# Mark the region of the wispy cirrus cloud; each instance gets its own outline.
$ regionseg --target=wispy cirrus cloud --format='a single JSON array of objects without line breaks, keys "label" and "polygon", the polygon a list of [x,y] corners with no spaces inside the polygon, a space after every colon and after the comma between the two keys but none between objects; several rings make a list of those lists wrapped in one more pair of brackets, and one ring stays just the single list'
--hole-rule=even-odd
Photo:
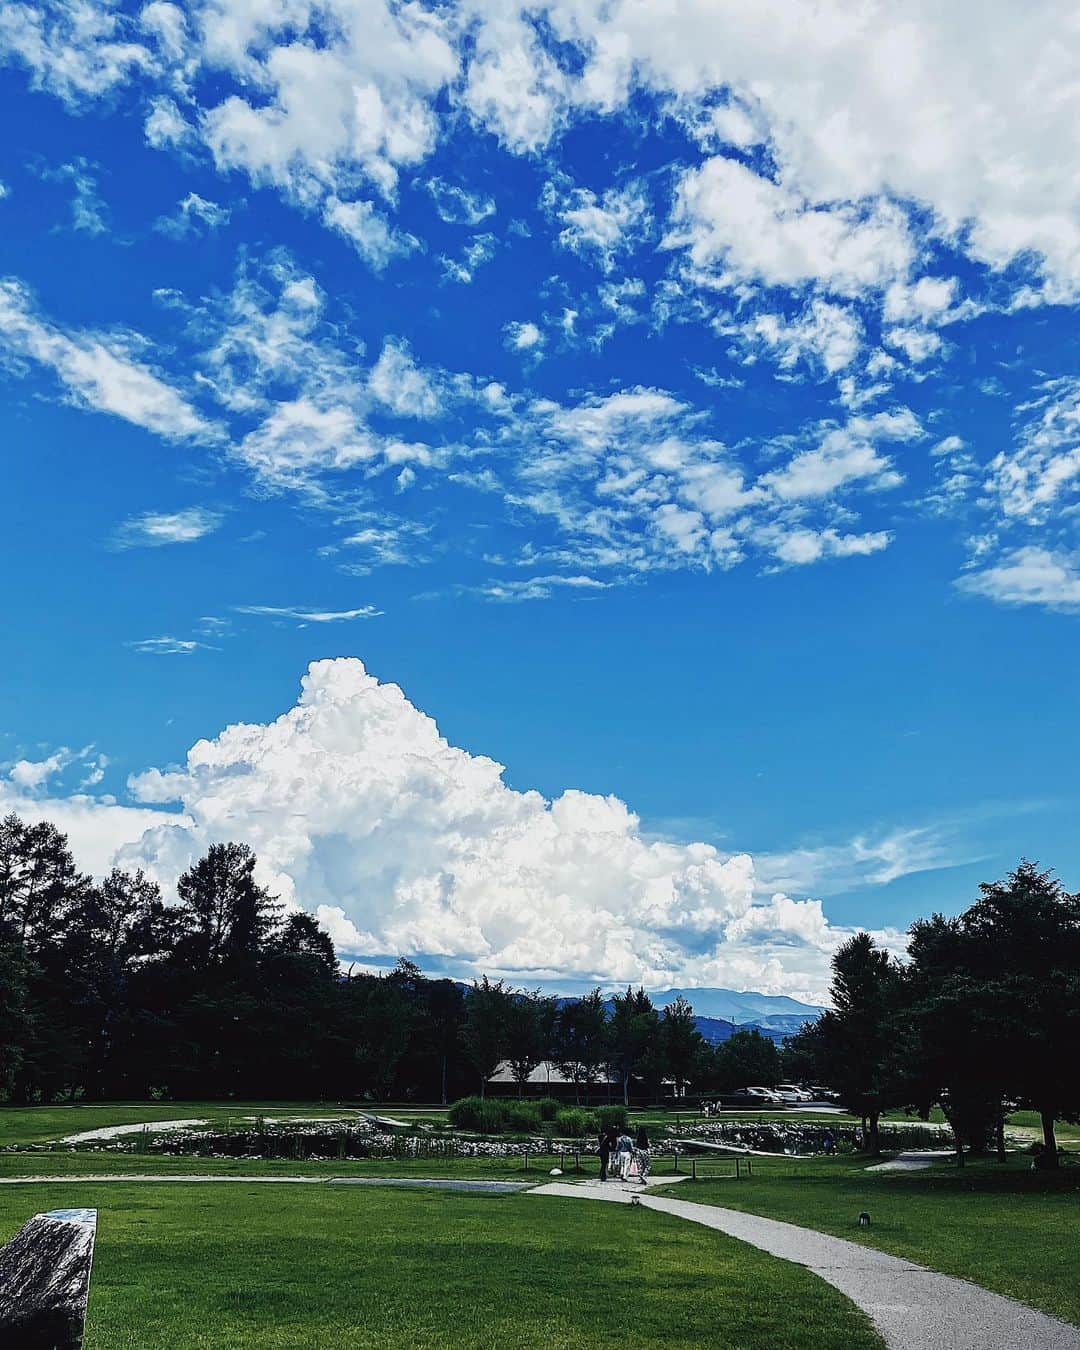
[{"label": "wispy cirrus cloud", "polygon": [[337,611],[308,609],[300,607],[256,605],[241,605],[233,607],[236,612],[248,615],[295,621],[302,626],[308,624],[326,624],[344,622],[360,619],[368,619],[380,616],[384,612],[371,605]]},{"label": "wispy cirrus cloud", "polygon": [[120,335],[102,335],[61,326],[38,311],[28,288],[10,279],[0,281],[0,346],[16,358],[32,361],[53,372],[68,398],[95,411],[110,413],[170,440],[217,440],[221,430],[197,411],[185,396],[135,354],[133,344]]},{"label": "wispy cirrus cloud", "polygon": [[223,512],[196,506],[173,512],[147,512],[127,520],[116,530],[110,542],[112,547],[120,550],[141,547],[157,547],[174,544],[193,543],[216,531],[224,519]]},{"label": "wispy cirrus cloud", "polygon": [[212,650],[211,645],[194,639],[183,639],[168,635],[154,637],[130,641],[124,645],[141,654],[158,655],[189,655],[200,650]]}]

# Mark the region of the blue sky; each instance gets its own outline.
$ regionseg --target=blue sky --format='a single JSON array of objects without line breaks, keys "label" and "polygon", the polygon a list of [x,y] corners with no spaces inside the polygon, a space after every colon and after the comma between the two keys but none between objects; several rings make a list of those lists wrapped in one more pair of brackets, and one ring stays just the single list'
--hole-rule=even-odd
[{"label": "blue sky", "polygon": [[[1080,88],[1069,10],[913,5],[901,19],[870,6],[596,3],[327,4],[67,4],[7,6],[0,32],[0,367],[3,394],[5,623],[0,805],[61,820],[98,870],[115,857],[169,879],[213,837],[252,837],[282,894],[321,913],[344,949],[379,963],[405,949],[446,970],[500,969],[516,979],[729,983],[820,996],[834,943],[863,924],[893,943],[916,914],[959,907],[1026,853],[1079,884],[1075,783],[1080,441]],[[323,657],[363,661],[320,667],[295,708],[301,675]],[[480,756],[507,767],[493,784]],[[369,676],[405,691],[396,703]]]}]

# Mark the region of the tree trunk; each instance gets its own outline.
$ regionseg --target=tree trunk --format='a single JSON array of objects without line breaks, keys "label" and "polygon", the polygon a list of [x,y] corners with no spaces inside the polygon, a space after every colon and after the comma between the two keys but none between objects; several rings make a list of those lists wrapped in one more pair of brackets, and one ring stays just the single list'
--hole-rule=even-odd
[{"label": "tree trunk", "polygon": [[629,1097],[628,1093],[629,1083],[629,1074],[624,1072],[623,1079],[623,1105],[629,1107]]},{"label": "tree trunk", "polygon": [[1005,1138],[1005,1121],[1004,1114],[999,1112],[997,1117],[996,1126],[996,1140],[997,1160],[1003,1163],[1007,1161]]},{"label": "tree trunk", "polygon": [[483,1102],[486,1098],[486,1076],[482,1071],[480,1074],[480,1097]]},{"label": "tree trunk", "polygon": [[1052,1109],[1042,1109],[1040,1113],[1043,1132],[1043,1140],[1046,1152],[1044,1166],[1054,1168],[1058,1167],[1058,1155],[1055,1131],[1055,1117]]},{"label": "tree trunk", "polygon": [[878,1126],[879,1120],[879,1112],[875,1111],[868,1114],[869,1139],[868,1137],[869,1151],[872,1156],[878,1156],[880,1151]]},{"label": "tree trunk", "polygon": [[445,1106],[447,1103],[447,1092],[446,1088],[447,1082],[447,1057],[444,1053],[441,1058],[441,1104]]}]

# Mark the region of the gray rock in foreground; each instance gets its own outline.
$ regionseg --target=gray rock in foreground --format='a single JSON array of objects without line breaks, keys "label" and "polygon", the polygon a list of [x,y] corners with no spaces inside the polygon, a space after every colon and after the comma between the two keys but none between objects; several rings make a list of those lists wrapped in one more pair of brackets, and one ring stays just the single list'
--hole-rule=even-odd
[{"label": "gray rock in foreground", "polygon": [[81,1350],[96,1231],[97,1210],[56,1210],[33,1217],[0,1251],[0,1345],[6,1350]]}]

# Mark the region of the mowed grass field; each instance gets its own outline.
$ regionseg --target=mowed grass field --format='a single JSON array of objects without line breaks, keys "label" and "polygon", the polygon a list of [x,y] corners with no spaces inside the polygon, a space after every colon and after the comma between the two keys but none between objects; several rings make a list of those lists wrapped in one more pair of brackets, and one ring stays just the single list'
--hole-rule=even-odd
[{"label": "mowed grass field", "polygon": [[[759,1214],[848,1238],[974,1282],[1080,1325],[1080,1167],[1072,1163],[1057,1174],[1032,1172],[1029,1158],[1020,1155],[1003,1164],[985,1159],[957,1169],[950,1161],[912,1173],[865,1171],[865,1160],[835,1158],[797,1162],[756,1158],[751,1182],[709,1181],[683,1184],[677,1191],[679,1197]],[[863,1209],[871,1214],[871,1227],[859,1229],[856,1218]]]},{"label": "mowed grass field", "polygon": [[69,1183],[0,1188],[0,1238],[8,1238],[32,1212],[65,1206],[94,1206],[100,1213],[86,1350],[235,1350],[239,1347],[382,1348],[554,1348],[722,1345],[729,1350],[868,1350],[881,1344],[864,1315],[836,1291],[803,1269],[669,1216],[635,1208],[519,1194],[493,1196],[367,1188],[88,1184]]}]

